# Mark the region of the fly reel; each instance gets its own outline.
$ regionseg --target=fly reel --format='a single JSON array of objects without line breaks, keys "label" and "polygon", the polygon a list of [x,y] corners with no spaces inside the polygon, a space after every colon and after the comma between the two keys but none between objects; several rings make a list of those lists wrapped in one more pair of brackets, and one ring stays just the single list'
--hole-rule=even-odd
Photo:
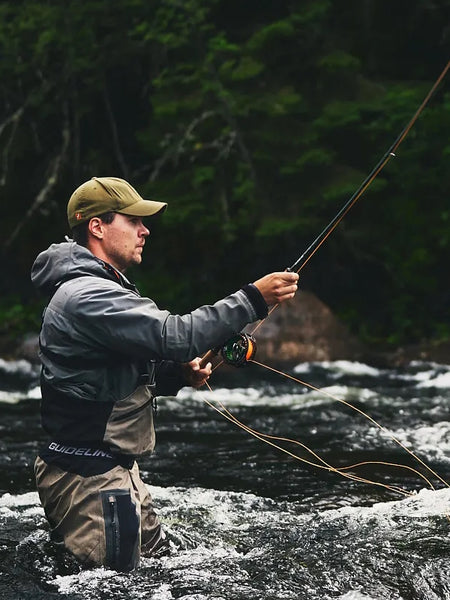
[{"label": "fly reel", "polygon": [[256,353],[256,341],[251,335],[244,333],[239,333],[225,342],[221,349],[221,353],[223,358],[226,363],[236,367],[240,367],[252,360]]}]

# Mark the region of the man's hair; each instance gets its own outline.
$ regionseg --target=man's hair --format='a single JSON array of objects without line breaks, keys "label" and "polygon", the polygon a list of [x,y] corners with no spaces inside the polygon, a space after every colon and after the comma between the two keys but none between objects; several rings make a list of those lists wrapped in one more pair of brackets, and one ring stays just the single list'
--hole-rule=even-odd
[{"label": "man's hair", "polygon": [[[88,243],[88,230],[89,220],[82,223],[78,225],[71,230],[71,235],[73,240],[78,244],[82,246],[87,247]],[[99,219],[106,224],[112,223],[115,217],[116,213],[112,211],[110,211],[97,216]]]}]

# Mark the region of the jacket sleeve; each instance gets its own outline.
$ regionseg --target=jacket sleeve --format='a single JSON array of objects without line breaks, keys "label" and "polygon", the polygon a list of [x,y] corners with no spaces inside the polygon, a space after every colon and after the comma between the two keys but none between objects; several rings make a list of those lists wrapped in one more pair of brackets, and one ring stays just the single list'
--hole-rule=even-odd
[{"label": "jacket sleeve", "polygon": [[185,315],[176,315],[164,310],[160,310],[151,299],[141,297],[113,282],[99,278],[85,277],[68,282],[53,296],[51,307],[55,315],[62,312],[69,317],[71,330],[70,337],[72,345],[79,339],[81,344],[91,343],[93,348],[125,354],[138,358],[187,362],[204,353],[210,348],[219,346],[230,337],[261,317],[261,310],[256,307],[246,292],[242,289],[211,305],[205,305]]}]

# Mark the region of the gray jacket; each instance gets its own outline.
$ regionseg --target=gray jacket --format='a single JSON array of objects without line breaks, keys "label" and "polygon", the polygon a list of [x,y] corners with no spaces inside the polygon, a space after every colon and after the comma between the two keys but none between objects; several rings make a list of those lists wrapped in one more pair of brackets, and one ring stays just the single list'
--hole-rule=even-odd
[{"label": "gray jacket", "polygon": [[174,395],[183,385],[180,364],[201,355],[210,348],[218,346],[249,323],[266,315],[267,308],[257,289],[250,285],[209,306],[203,306],[182,317],[158,308],[152,300],[140,296],[137,290],[123,275],[78,244],[70,241],[52,245],[38,256],[32,268],[32,281],[40,291],[51,298],[44,312],[40,338],[42,369],[42,415],[44,427],[57,442],[101,445],[117,453],[135,456],[151,451],[154,445],[153,417],[151,403],[152,395]]}]

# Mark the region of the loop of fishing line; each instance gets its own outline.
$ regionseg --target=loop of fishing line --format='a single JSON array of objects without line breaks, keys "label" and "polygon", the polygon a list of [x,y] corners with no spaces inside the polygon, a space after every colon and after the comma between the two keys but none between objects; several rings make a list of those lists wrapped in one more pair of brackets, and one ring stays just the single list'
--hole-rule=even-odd
[{"label": "loop of fishing line", "polygon": [[[367,413],[347,401],[332,394],[326,390],[317,387],[282,371],[281,371],[257,361],[253,360],[251,362],[259,366],[283,376],[309,388],[310,389],[318,392],[338,402],[343,404],[352,410],[357,412],[373,424],[410,455],[415,460],[442,483],[447,487],[450,487],[450,486],[442,477],[411,450],[397,438],[392,434],[382,425]],[[413,469],[418,474],[434,489],[430,482],[426,479],[424,475]],[[409,468],[407,465],[396,465],[405,468]]]},{"label": "loop of fishing line", "polygon": [[[342,472],[348,469],[352,468],[352,466],[337,468],[329,464],[311,449],[300,441],[262,433],[249,427],[238,419],[218,400],[218,406],[203,397],[203,401],[214,410],[220,414],[225,418],[257,439],[286,454],[294,459],[314,467],[338,474],[348,479],[359,482],[379,486],[393,492],[401,494],[405,496],[412,496],[412,493],[397,486],[393,486],[379,482],[369,480],[351,473]],[[322,465],[299,456],[281,446],[271,441],[272,440],[283,441],[292,443],[300,446],[319,460]],[[207,384],[208,388],[212,392],[211,387]]]},{"label": "loop of fishing line", "polygon": [[[432,490],[436,490],[432,483],[423,473],[408,465],[384,461],[364,461],[350,465],[338,467],[334,467],[322,458],[313,450],[298,440],[266,434],[256,430],[243,423],[224,406],[222,402],[216,401],[217,405],[207,399],[203,398],[205,403],[228,420],[254,437],[297,460],[311,466],[329,471],[351,480],[381,487],[393,492],[406,496],[411,496],[415,494],[395,485],[391,485],[368,479],[346,471],[357,468],[361,466],[378,465],[404,469],[410,471],[423,480]],[[360,413],[373,422],[377,423],[371,417],[349,403],[334,396],[325,391],[305,383],[287,374],[255,361],[251,361],[258,365],[266,368],[307,386],[316,391],[325,393],[334,399],[343,403]],[[275,443],[271,440],[290,443],[301,447],[317,459],[319,463],[314,462],[298,455]],[[424,462],[409,451],[422,465],[430,471],[447,486],[446,482],[431,470]],[[208,389],[212,392],[211,386],[207,383]],[[378,425],[381,429],[385,431],[383,427]],[[401,443],[396,441],[403,447]]]}]

